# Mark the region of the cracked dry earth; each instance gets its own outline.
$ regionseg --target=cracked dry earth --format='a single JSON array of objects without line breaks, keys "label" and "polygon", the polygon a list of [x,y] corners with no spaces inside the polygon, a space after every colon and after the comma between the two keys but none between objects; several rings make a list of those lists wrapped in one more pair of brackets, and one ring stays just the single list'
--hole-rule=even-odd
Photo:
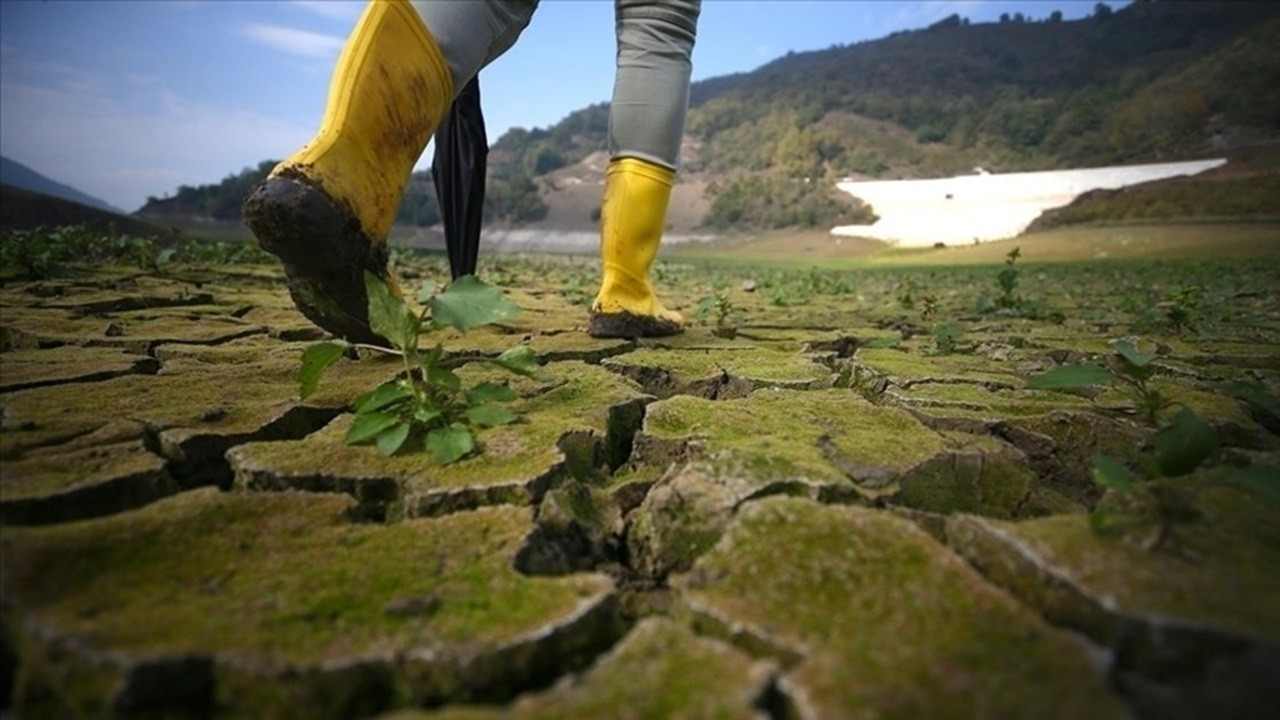
[{"label": "cracked dry earth", "polygon": [[[300,402],[295,381],[302,348],[322,335],[292,309],[276,269],[177,267],[161,277],[103,268],[48,282],[7,281],[0,290],[3,570],[2,702],[20,717],[483,717],[1124,718],[1266,717],[1280,702],[1280,515],[1248,491],[1205,490],[1197,518],[1179,527],[1180,556],[1091,533],[1086,513],[1101,497],[1088,468],[1095,452],[1117,456],[1152,439],[1123,394],[1077,395],[1024,389],[1027,376],[1104,352],[1129,326],[1117,292],[1068,291],[1091,280],[1042,270],[1038,285],[1066,323],[964,313],[987,274],[922,274],[967,329],[956,353],[930,354],[927,324],[897,299],[902,275],[852,273],[845,291],[794,278],[805,299],[786,305],[761,293],[731,292],[744,321],[732,339],[699,327],[664,341],[593,340],[582,333],[581,268],[566,260],[502,260],[486,269],[524,310],[505,326],[446,338],[447,352],[480,358],[525,341],[540,354],[544,377],[513,380],[520,423],[479,433],[480,454],[443,468],[419,452],[384,458],[371,448],[344,446],[350,399],[395,375],[399,364],[375,357],[347,358],[329,372],[316,395]],[[1218,429],[1224,463],[1276,465],[1276,426],[1214,388],[1234,378],[1280,384],[1280,320],[1275,271],[1243,265],[1198,275],[1221,300],[1210,328],[1199,335],[1152,334],[1164,389]],[[658,275],[686,313],[708,291],[709,271],[666,265]],[[426,262],[406,277],[441,273]]]}]

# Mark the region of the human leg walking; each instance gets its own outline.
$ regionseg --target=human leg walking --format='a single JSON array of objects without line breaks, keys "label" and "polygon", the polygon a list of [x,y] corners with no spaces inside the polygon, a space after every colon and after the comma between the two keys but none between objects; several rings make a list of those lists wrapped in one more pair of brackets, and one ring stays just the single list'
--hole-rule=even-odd
[{"label": "human leg walking", "polygon": [[591,310],[589,333],[601,337],[668,336],[681,331],[682,317],[660,304],[648,276],[660,243],[678,160],[688,102],[691,61],[701,0],[616,0],[617,69],[610,115],[609,146],[611,162],[607,172],[601,214],[602,285]]},{"label": "human leg walking", "polygon": [[252,191],[245,204],[245,219],[263,247],[282,259],[290,292],[299,309],[319,327],[357,342],[377,340],[368,324],[363,274],[366,270],[395,285],[387,270],[387,237],[411,171],[454,97],[480,69],[510,47],[531,18],[537,0],[486,0],[474,2],[409,2],[405,0],[371,0],[337,61],[320,130],[311,141],[275,168],[267,180]]}]

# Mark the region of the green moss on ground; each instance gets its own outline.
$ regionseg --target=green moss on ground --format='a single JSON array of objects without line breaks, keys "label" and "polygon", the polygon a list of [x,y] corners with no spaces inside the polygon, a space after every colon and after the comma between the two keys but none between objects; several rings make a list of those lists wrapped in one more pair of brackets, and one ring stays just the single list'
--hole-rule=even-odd
[{"label": "green moss on ground", "polygon": [[25,387],[82,381],[94,381],[131,373],[149,373],[158,369],[159,364],[155,359],[142,355],[129,354],[118,349],[69,346],[51,348],[19,350],[0,353],[0,392],[6,392]]},{"label": "green moss on ground", "polygon": [[43,345],[64,344],[117,347],[140,353],[157,344],[165,342],[181,342],[199,344],[215,344],[240,337],[265,333],[265,328],[228,315],[233,308],[217,306],[150,310],[114,313],[106,317],[78,317],[73,311],[18,308],[6,309],[3,325],[13,331],[33,339]]},{"label": "green moss on ground", "polygon": [[[334,489],[372,479],[385,479],[398,484],[409,515],[417,514],[413,497],[451,490],[492,490],[497,494],[481,504],[533,501],[551,472],[589,471],[600,463],[611,432],[609,409],[644,397],[632,382],[594,366],[572,362],[551,364],[543,369],[547,382],[537,383],[481,367],[462,370],[465,383],[510,380],[521,397],[509,406],[522,418],[515,424],[481,430],[475,435],[480,452],[449,466],[440,466],[421,448],[384,458],[373,446],[348,446],[343,441],[353,416],[343,416],[319,432],[298,441],[243,444],[233,450],[230,459],[244,486],[278,489],[285,487],[312,488],[318,483],[321,489]],[[589,457],[567,458],[560,441],[572,432],[589,440],[578,444]],[[574,467],[559,468],[566,460]]]},{"label": "green moss on ground", "polygon": [[1097,535],[1083,516],[1061,516],[1014,523],[968,518],[954,518],[947,531],[959,549],[982,566],[994,567],[992,578],[1052,618],[1104,635],[1114,622],[1098,617],[1088,603],[1049,591],[1049,585],[1039,573],[1016,570],[1000,557],[1016,557],[1061,577],[1101,604],[1102,612],[1151,617],[1157,625],[1174,621],[1200,627],[1212,627],[1280,641],[1280,575],[1272,570],[1280,566],[1280,512],[1246,490],[1223,488],[1203,491],[1198,504],[1202,518],[1176,527],[1172,552],[1149,552],[1131,538]]},{"label": "green moss on ground", "polygon": [[718,641],[699,637],[685,628],[665,619],[652,618],[642,621],[618,646],[587,672],[571,681],[546,692],[531,694],[499,712],[473,708],[449,708],[433,713],[401,713],[383,720],[465,720],[471,718],[504,717],[513,720],[558,720],[564,718],[756,718],[759,713],[753,702],[761,695],[772,671],[769,663],[758,662]]},{"label": "green moss on ground", "polygon": [[745,391],[758,387],[777,386],[800,388],[814,388],[829,386],[834,376],[830,369],[798,351],[777,349],[768,346],[740,345],[734,347],[673,349],[661,348],[640,348],[604,361],[606,367],[638,379],[644,384],[657,383],[665,395],[680,393],[703,394],[700,384],[716,384],[724,375],[731,381],[745,381],[749,386]]},{"label": "green moss on ground", "polygon": [[915,384],[905,390],[893,389],[886,392],[886,397],[903,405],[918,408],[931,415],[947,417],[967,417],[997,419],[1005,417],[1038,415],[1065,408],[1088,408],[1091,404],[1084,398],[1069,394],[1034,390],[989,389],[968,383],[939,383],[926,382]]},{"label": "green moss on ground", "polygon": [[1073,638],[1054,629],[1001,592],[988,586],[976,573],[910,523],[886,513],[859,508],[823,506],[797,499],[769,499],[747,505],[719,544],[675,584],[682,602],[708,627],[736,629],[802,660],[783,677],[783,689],[795,700],[801,713],[824,717],[877,718],[960,717],[1126,717],[1121,705],[1094,673],[1087,649]]},{"label": "green moss on ground", "polygon": [[964,382],[995,387],[1019,388],[1023,386],[1023,380],[1015,373],[1012,363],[996,361],[981,356],[956,354],[933,356],[904,352],[900,350],[887,348],[862,348],[856,352],[854,363],[874,373],[887,376],[894,385],[905,387],[916,383],[930,381]]},{"label": "green moss on ground", "polygon": [[[132,653],[239,653],[305,664],[412,647],[478,647],[509,641],[570,613],[582,598],[602,591],[609,583],[596,576],[524,578],[511,567],[514,554],[532,524],[527,510],[492,509],[390,525],[351,525],[343,517],[350,500],[334,495],[247,495],[199,489],[133,512],[109,518],[38,529],[9,529],[4,536],[4,594],[61,634],[91,637],[94,647]],[[404,617],[385,611],[396,599],[436,597],[440,607],[432,614]]]},{"label": "green moss on ground", "polygon": [[58,453],[45,453],[5,462],[0,470],[0,497],[6,502],[47,496],[81,486],[101,483],[120,478],[156,478],[165,473],[165,460],[147,450],[140,439],[126,442],[89,447]]},{"label": "green moss on ground", "polygon": [[229,433],[251,432],[262,426],[297,394],[291,370],[282,364],[276,367],[219,365],[202,368],[200,372],[167,374],[156,376],[124,376],[89,385],[73,384],[30,389],[9,394],[5,398],[4,430],[18,447],[44,444],[51,434],[88,431],[99,428],[118,418],[127,418],[143,422],[156,429],[179,426],[188,426]]},{"label": "green moss on ground", "polygon": [[[1258,426],[1244,411],[1236,399],[1227,395],[1202,389],[1172,379],[1158,378],[1148,382],[1148,387],[1159,392],[1175,405],[1161,412],[1158,422],[1166,422],[1185,406],[1204,419],[1216,424],[1229,423],[1248,431],[1258,431]],[[1096,399],[1099,404],[1110,407],[1135,408],[1134,393],[1126,387],[1111,388]]]},{"label": "green moss on ground", "polygon": [[764,388],[743,399],[715,401],[679,396],[650,405],[638,444],[658,457],[640,455],[642,461],[666,462],[659,449],[695,441],[707,458],[723,454],[752,470],[763,480],[808,478],[815,481],[845,483],[850,477],[836,462],[868,475],[900,473],[936,455],[944,449],[942,438],[901,409],[877,406],[846,390],[801,391]]},{"label": "green moss on ground", "polygon": [[[157,376],[129,375],[90,384],[74,383],[23,390],[5,395],[3,424],[6,454],[15,455],[65,437],[91,432],[122,418],[145,424],[152,431],[174,431],[174,438],[202,435],[242,436],[254,434],[301,403],[298,399],[297,372],[301,348],[287,352],[270,352],[254,362],[204,362],[194,357],[176,357],[166,362],[163,371]],[[304,404],[314,408],[339,408],[364,391],[395,375],[397,366],[382,358],[364,363],[339,362],[316,394]],[[235,357],[244,349],[229,351]]]}]

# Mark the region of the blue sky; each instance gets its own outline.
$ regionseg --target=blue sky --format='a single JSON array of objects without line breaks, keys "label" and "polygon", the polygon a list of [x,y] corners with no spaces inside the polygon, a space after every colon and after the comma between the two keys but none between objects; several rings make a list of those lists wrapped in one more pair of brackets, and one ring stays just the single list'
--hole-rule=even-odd
[{"label": "blue sky", "polygon": [[[137,210],[149,195],[163,196],[181,185],[213,182],[264,159],[283,157],[308,139],[319,121],[333,64],[364,3],[333,0],[0,0],[0,154],[124,209]],[[1008,11],[1041,20],[1057,9],[1069,19],[1089,15],[1096,0],[704,0],[694,61],[694,80],[750,70],[782,54],[877,38],[897,30],[920,28],[953,13],[989,23]],[[518,44],[481,73],[483,103],[491,140],[513,126],[545,127],[582,106],[609,99],[613,72],[613,6],[611,0],[544,0]]]}]

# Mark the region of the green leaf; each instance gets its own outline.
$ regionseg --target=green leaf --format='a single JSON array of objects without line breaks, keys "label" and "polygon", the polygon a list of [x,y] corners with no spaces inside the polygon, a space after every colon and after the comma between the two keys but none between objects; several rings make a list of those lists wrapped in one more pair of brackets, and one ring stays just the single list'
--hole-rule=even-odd
[{"label": "green leaf", "polygon": [[300,398],[305,399],[314,393],[318,387],[319,380],[324,371],[340,359],[345,351],[345,346],[337,343],[327,342],[322,342],[310,346],[303,352],[302,365],[298,374],[298,379],[300,387]]},{"label": "green leaf", "polygon": [[427,280],[421,286],[417,295],[418,302],[425,304],[429,302],[439,288],[438,283],[433,280]]},{"label": "green leaf", "polygon": [[502,405],[492,402],[467,409],[466,416],[473,424],[485,427],[494,427],[514,422],[517,418],[514,412]]},{"label": "green leaf", "polygon": [[1146,366],[1157,357],[1155,354],[1147,355],[1138,351],[1134,345],[1127,341],[1121,341],[1113,342],[1113,349],[1127,362],[1137,368],[1142,368]]},{"label": "green leaf", "polygon": [[1254,380],[1246,383],[1238,381],[1230,384],[1227,389],[1231,395],[1244,401],[1254,409],[1268,416],[1272,419],[1280,421],[1280,404],[1261,382]]},{"label": "green leaf", "polygon": [[436,366],[428,366],[425,371],[427,381],[433,385],[445,388],[451,391],[460,391],[462,386],[461,379],[454,373],[447,369]]},{"label": "green leaf", "polygon": [[1087,387],[1106,383],[1114,379],[1114,375],[1107,369],[1092,363],[1062,366],[1031,378],[1027,382],[1027,387],[1035,389],[1067,389]]},{"label": "green leaf", "polygon": [[1099,535],[1103,530],[1107,520],[1110,515],[1110,509],[1098,506],[1088,515],[1088,521],[1091,531]]},{"label": "green leaf", "polygon": [[354,406],[357,413],[366,413],[383,408],[388,405],[413,396],[412,391],[396,381],[391,381],[380,386],[373,391],[361,396],[355,401]]},{"label": "green leaf", "polygon": [[1119,492],[1126,492],[1132,489],[1132,484],[1130,474],[1127,468],[1117,460],[1109,456],[1098,454],[1093,457],[1092,478],[1094,483],[1098,486],[1115,490]]},{"label": "green leaf", "polygon": [[364,271],[364,279],[368,302],[368,311],[370,326],[373,332],[386,339],[397,348],[404,350],[413,343],[414,331],[417,319],[402,299],[394,296],[386,284],[372,273]]},{"label": "green leaf", "polygon": [[1158,460],[1153,454],[1141,452],[1135,448],[1131,448],[1129,452],[1131,460],[1139,466],[1147,478],[1156,478],[1162,475]]},{"label": "green leaf", "polygon": [[505,297],[499,289],[487,285],[473,276],[468,275],[457,279],[442,293],[431,300],[432,317],[436,321],[456,328],[464,333],[470,329],[514,316],[518,311],[517,306]]},{"label": "green leaf", "polygon": [[509,349],[491,361],[495,364],[517,374],[529,377],[535,376],[539,369],[536,354],[530,346],[521,345]]},{"label": "green leaf", "polygon": [[936,325],[933,332],[936,338],[943,340],[954,340],[958,339],[962,336],[963,332],[959,325],[955,323],[947,322]]},{"label": "green leaf", "polygon": [[1254,490],[1270,502],[1280,505],[1280,467],[1255,466],[1244,468],[1233,468],[1224,479],[1227,482]]},{"label": "green leaf", "polygon": [[385,413],[372,412],[357,415],[345,438],[346,444],[358,444],[374,438],[390,427],[401,421],[397,416]]},{"label": "green leaf", "polygon": [[408,423],[400,422],[377,435],[376,442],[379,451],[385,456],[391,456],[403,445],[410,431],[410,426]]},{"label": "green leaf", "polygon": [[515,392],[505,385],[489,382],[485,382],[476,386],[467,392],[467,400],[470,405],[480,405],[494,401],[508,402],[514,400],[517,396]]},{"label": "green leaf", "polygon": [[426,447],[436,462],[443,465],[453,463],[471,452],[474,447],[472,435],[465,425],[458,423],[454,423],[445,428],[439,428],[429,432],[426,439]]},{"label": "green leaf", "polygon": [[1218,440],[1215,430],[1188,408],[1184,408],[1173,418],[1172,422],[1157,433],[1155,440],[1155,455],[1162,475],[1170,477],[1185,475],[1195,470],[1217,448]]},{"label": "green leaf", "polygon": [[419,405],[414,412],[414,420],[425,425],[430,423],[442,416],[443,412],[440,408],[428,405]]}]

